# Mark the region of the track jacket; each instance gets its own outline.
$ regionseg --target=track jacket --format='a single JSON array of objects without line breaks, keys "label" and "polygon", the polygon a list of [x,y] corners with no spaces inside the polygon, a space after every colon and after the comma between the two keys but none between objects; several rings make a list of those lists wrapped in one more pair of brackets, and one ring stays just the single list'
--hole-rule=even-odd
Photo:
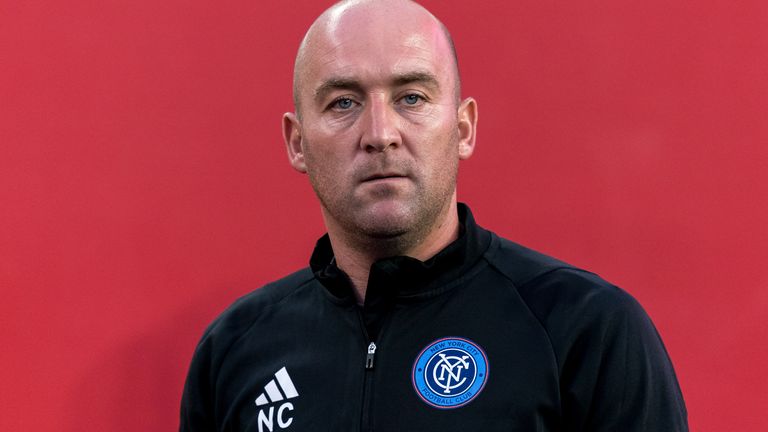
[{"label": "track jacket", "polygon": [[372,266],[364,306],[357,306],[348,277],[334,265],[333,254],[327,235],[319,240],[308,267],[240,298],[209,326],[195,352],[185,386],[181,410],[180,431],[334,431],[440,431],[527,431],[687,431],[687,414],[673,368],[657,331],[639,304],[625,292],[594,275],[515,244],[477,226],[467,206],[459,205],[461,236],[428,262],[402,256],[378,261]]}]

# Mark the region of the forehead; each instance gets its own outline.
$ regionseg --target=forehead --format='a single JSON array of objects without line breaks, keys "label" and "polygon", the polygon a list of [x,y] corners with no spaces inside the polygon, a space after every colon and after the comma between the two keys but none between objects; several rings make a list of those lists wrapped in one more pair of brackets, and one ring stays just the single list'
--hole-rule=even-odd
[{"label": "forehead", "polygon": [[428,12],[417,10],[401,10],[381,6],[377,8],[353,8],[334,11],[310,31],[305,48],[304,68],[301,78],[310,91],[325,80],[337,77],[349,77],[371,85],[386,81],[393,76],[408,74],[414,72],[425,72],[434,75],[442,85],[449,85],[454,78],[450,45],[440,24]]}]

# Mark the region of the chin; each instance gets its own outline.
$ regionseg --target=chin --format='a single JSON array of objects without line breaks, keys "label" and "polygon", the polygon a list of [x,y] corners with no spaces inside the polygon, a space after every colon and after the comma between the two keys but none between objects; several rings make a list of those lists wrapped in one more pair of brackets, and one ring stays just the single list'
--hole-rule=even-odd
[{"label": "chin", "polygon": [[400,237],[412,230],[413,223],[410,219],[401,215],[395,215],[391,214],[387,215],[378,214],[366,218],[358,224],[362,233],[372,238],[383,239]]}]

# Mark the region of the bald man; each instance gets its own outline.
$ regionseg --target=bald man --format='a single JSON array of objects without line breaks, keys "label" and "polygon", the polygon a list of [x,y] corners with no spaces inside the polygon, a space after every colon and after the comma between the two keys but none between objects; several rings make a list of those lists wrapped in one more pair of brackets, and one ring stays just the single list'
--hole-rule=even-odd
[{"label": "bald man", "polygon": [[628,294],[594,275],[518,245],[477,226],[468,207],[456,201],[456,179],[460,161],[470,157],[474,149],[478,107],[473,98],[462,99],[453,42],[444,26],[420,5],[404,0],[339,2],[321,15],[308,30],[297,55],[294,79],[295,112],[283,115],[282,125],[289,161],[298,172],[306,174],[318,197],[327,232],[318,242],[308,267],[240,298],[207,329],[195,352],[183,394],[180,431],[680,431],[687,430],[685,407],[674,373],[658,334],[644,311]]}]

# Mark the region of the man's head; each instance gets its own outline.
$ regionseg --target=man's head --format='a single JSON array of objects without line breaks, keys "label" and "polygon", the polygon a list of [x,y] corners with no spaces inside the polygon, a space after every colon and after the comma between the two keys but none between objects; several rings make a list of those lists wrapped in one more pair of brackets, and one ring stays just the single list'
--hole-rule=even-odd
[{"label": "man's head", "polygon": [[[355,4],[359,4],[364,2],[357,0],[347,0],[338,2],[334,7],[329,9],[322,15],[318,18],[302,40],[295,60],[293,82],[293,99],[297,115],[300,117],[300,100],[299,96],[302,90],[299,86],[303,83],[303,75],[305,71],[308,48],[308,44],[311,40],[312,28],[319,27],[324,21],[325,15],[329,15],[334,13],[338,14],[343,12],[333,8],[348,8]],[[439,25],[445,39],[449,45],[451,56],[451,64],[454,69],[454,84],[453,89],[456,102],[460,102],[461,90],[461,85],[460,74],[458,66],[458,59],[453,40],[447,28],[424,8],[410,0],[407,0],[408,3],[426,13]]]},{"label": "man's head", "polygon": [[402,252],[422,240],[455,208],[458,161],[470,157],[474,147],[477,108],[473,99],[460,100],[458,68],[452,42],[443,25],[421,6],[406,0],[341,1],[323,13],[310,28],[300,47],[295,66],[294,97],[297,113],[287,113],[283,119],[283,130],[291,163],[298,171],[307,173],[321,203],[327,228],[361,240],[390,240],[396,252]]}]

